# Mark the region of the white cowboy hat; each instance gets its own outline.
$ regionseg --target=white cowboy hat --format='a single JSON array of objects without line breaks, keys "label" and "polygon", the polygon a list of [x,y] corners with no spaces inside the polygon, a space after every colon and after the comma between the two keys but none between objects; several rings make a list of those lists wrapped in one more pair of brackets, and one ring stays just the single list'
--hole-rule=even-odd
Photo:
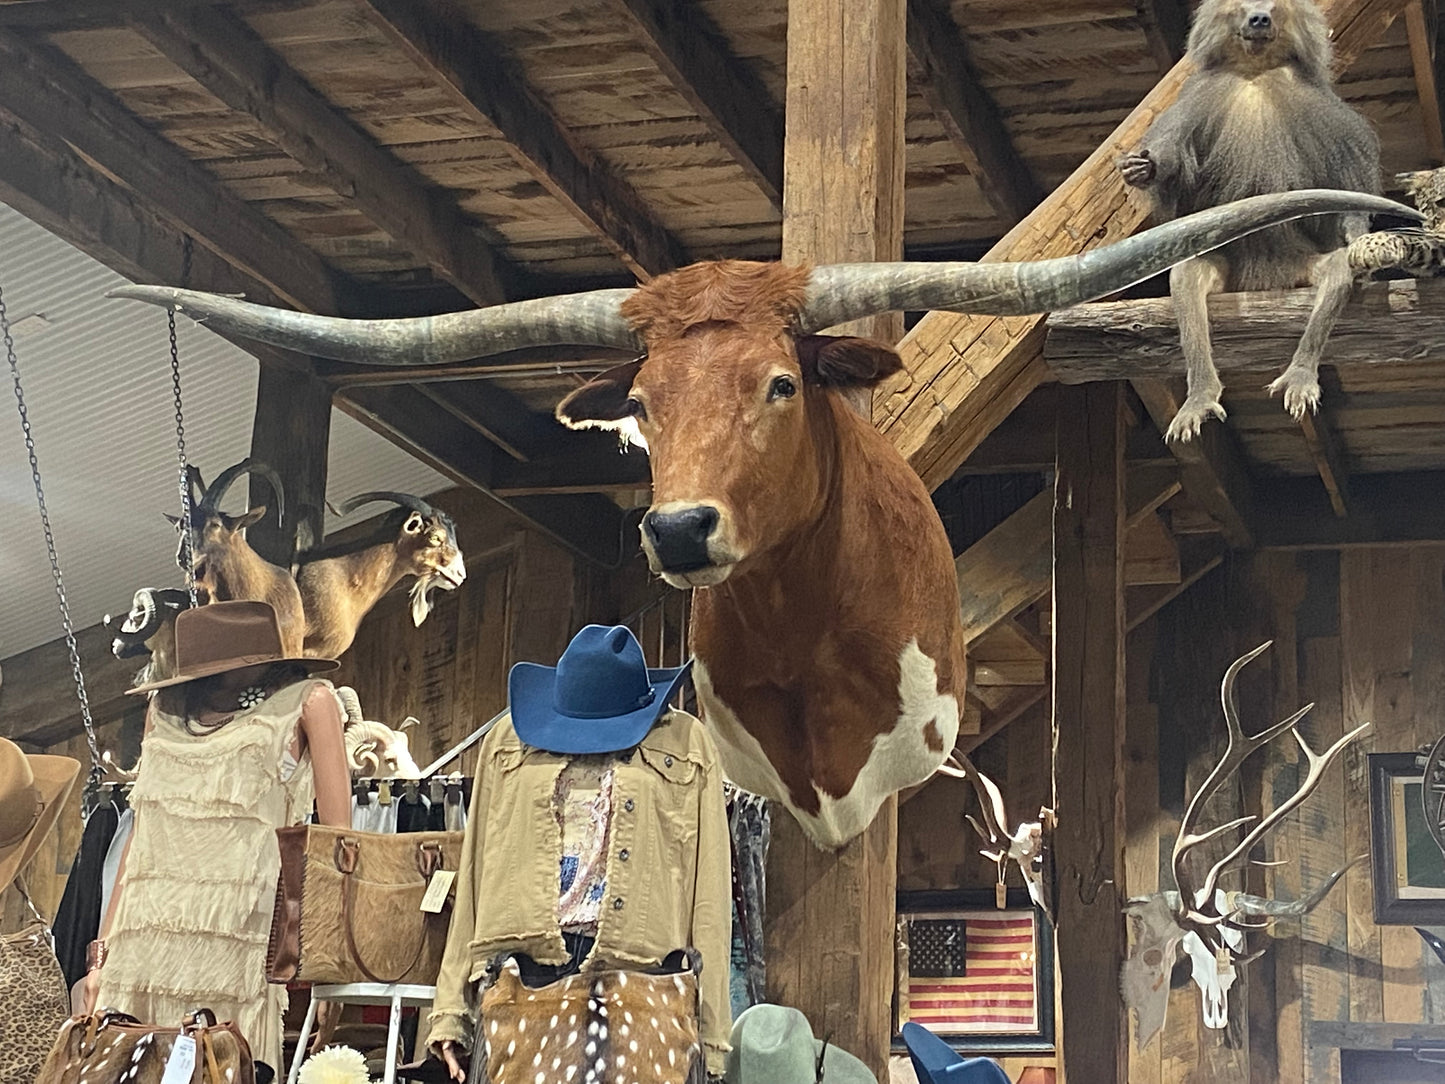
[{"label": "white cowboy hat", "polygon": [[80,769],[80,762],[65,756],[25,754],[14,742],[0,738],[0,892],[8,887],[37,851],[46,834],[59,817]]},{"label": "white cowboy hat", "polygon": [[877,1078],[860,1059],[839,1048],[815,1039],[806,1016],[796,1008],[760,1003],[744,1011],[734,1023],[730,1039],[731,1047],[723,1079],[728,1084],[877,1084]]}]

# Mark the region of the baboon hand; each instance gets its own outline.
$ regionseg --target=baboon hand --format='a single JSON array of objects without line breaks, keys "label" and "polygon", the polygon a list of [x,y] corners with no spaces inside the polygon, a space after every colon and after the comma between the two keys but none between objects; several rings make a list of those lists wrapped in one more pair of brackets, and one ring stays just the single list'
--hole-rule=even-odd
[{"label": "baboon hand", "polygon": [[1205,422],[1212,417],[1224,422],[1226,413],[1216,393],[1201,394],[1188,396],[1168,428],[1165,440],[1170,443],[1186,443],[1199,436]]},{"label": "baboon hand", "polygon": [[1300,421],[1306,412],[1317,413],[1320,405],[1321,388],[1315,373],[1306,368],[1291,365],[1267,387],[1271,396],[1283,393],[1285,408],[1296,422]]},{"label": "baboon hand", "polygon": [[1117,164],[1126,183],[1135,187],[1142,187],[1153,181],[1156,175],[1156,163],[1146,149],[1123,156]]}]

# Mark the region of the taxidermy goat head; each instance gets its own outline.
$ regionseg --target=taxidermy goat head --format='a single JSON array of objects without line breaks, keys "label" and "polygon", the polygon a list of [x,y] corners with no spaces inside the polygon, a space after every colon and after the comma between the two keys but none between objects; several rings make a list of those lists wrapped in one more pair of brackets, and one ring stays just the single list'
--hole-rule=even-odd
[{"label": "taxidermy goat head", "polygon": [[358,696],[352,687],[342,686],[335,690],[346,712],[344,741],[353,778],[421,779],[421,771],[409,752],[409,738],[403,731],[419,722],[411,716],[403,721],[400,729],[394,730],[382,723],[365,720]]},{"label": "taxidermy goat head", "polygon": [[453,518],[416,495],[397,492],[379,491],[360,494],[331,510],[341,516],[371,502],[391,502],[400,509],[388,517],[375,538],[358,544],[324,547],[302,556],[295,572],[306,616],[305,651],[310,656],[337,657],[350,646],[362,619],[391,588],[408,576],[417,577],[411,589],[411,615],[418,627],[432,611],[432,589],[454,590],[465,581],[466,571]]},{"label": "taxidermy goat head", "polygon": [[255,473],[266,479],[275,493],[278,520],[284,518],[284,491],[278,475],[267,465],[249,457],[223,471],[209,487],[204,486],[199,469],[192,467],[187,478],[192,492],[191,537],[185,537],[182,518],[166,515],[182,534],[177,553],[177,564],[184,570],[189,562],[200,601],[261,601],[269,603],[276,611],[285,650],[294,657],[301,654],[305,626],[300,592],[290,572],[261,558],[246,541],[245,530],[265,516],[268,507],[263,504],[237,516],[224,513],[219,506],[234,482],[244,474]]},{"label": "taxidermy goat head", "polygon": [[[1250,852],[1312,793],[1336,758],[1371,726],[1366,723],[1337,740],[1322,754],[1316,754],[1296,729],[1313,704],[1253,736],[1243,734],[1234,683],[1241,668],[1270,648],[1267,642],[1236,661],[1227,669],[1220,692],[1228,733],[1227,750],[1188,803],[1171,856],[1176,889],[1129,900],[1125,908],[1133,929],[1133,950],[1121,969],[1120,983],[1124,1000],[1137,1014],[1139,1046],[1141,1050],[1163,1026],[1167,1008],[1170,974],[1181,950],[1192,960],[1193,979],[1200,989],[1205,1026],[1219,1030],[1227,1025],[1228,992],[1236,980],[1236,968],[1256,957],[1246,953],[1246,933],[1267,929],[1282,917],[1300,917],[1313,910],[1350,867],[1339,869],[1302,900],[1286,902],[1221,889],[1219,880],[1247,864]],[[1295,736],[1308,769],[1297,791],[1263,818],[1245,817],[1200,831],[1203,806],[1236,774],[1249,755],[1285,733]],[[1249,826],[1244,836],[1198,880],[1189,860],[1194,849]]]}]

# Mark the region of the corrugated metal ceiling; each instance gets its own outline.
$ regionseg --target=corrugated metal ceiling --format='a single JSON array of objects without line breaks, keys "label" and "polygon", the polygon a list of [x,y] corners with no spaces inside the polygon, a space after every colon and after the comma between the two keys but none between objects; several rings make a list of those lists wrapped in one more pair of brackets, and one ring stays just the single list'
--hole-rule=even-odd
[{"label": "corrugated metal ceiling", "polygon": [[[51,520],[76,628],[98,623],[107,612],[124,612],[136,587],[179,584],[179,570],[174,566],[175,533],[161,513],[176,510],[176,450],[165,314],[130,302],[105,300],[105,292],[124,279],[0,203],[0,282],[11,321]],[[0,659],[59,637],[60,621],[17,412],[8,389],[0,413]],[[188,320],[178,322],[188,455],[210,477],[248,452],[258,370],[256,359]],[[367,488],[430,494],[451,484],[443,476],[343,414],[333,412],[329,451],[328,497],[335,502]],[[245,486],[237,486],[226,506],[244,499]],[[375,505],[350,518],[377,514]],[[9,372],[0,366],[7,390]]]}]

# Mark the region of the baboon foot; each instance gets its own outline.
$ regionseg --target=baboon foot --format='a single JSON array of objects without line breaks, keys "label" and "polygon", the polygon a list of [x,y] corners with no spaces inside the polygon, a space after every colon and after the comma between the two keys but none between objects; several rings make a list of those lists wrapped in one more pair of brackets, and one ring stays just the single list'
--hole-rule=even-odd
[{"label": "baboon foot", "polygon": [[1268,385],[1268,391],[1272,396],[1283,392],[1284,406],[1295,421],[1301,420],[1307,410],[1312,414],[1318,412],[1321,394],[1321,388],[1315,373],[1306,368],[1290,365],[1278,378]]},{"label": "baboon foot", "polygon": [[1187,443],[1199,435],[1205,422],[1212,417],[1221,421],[1225,421],[1226,413],[1220,401],[1218,391],[1188,396],[1171,423],[1166,433],[1166,441],[1170,443]]},{"label": "baboon foot", "polygon": [[1118,165],[1123,178],[1127,184],[1137,187],[1145,186],[1155,178],[1157,165],[1146,150],[1129,154],[1120,159]]}]

